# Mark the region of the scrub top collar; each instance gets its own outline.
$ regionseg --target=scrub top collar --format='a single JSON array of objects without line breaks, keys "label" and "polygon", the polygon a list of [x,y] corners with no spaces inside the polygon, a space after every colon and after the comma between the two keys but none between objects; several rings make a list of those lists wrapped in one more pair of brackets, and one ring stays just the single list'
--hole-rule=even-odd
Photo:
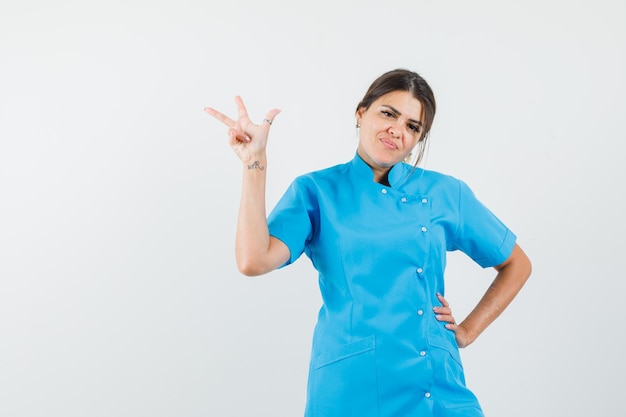
[{"label": "scrub top collar", "polygon": [[[351,163],[354,172],[355,172],[357,179],[362,180],[368,180],[374,183],[374,174],[371,168],[360,156],[357,151]],[[406,179],[406,175],[403,162],[399,162],[393,166],[389,172],[388,177],[389,184],[392,188],[400,185],[403,180]]]}]

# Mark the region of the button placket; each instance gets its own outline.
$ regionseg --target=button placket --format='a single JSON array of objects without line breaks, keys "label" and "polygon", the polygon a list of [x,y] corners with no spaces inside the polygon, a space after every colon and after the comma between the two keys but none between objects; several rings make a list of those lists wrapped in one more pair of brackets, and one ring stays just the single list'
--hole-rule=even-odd
[{"label": "button placket", "polygon": [[[424,207],[428,202],[428,198],[424,197],[422,197],[420,201]],[[427,225],[422,225],[420,229],[420,230],[424,233],[428,232],[428,228]]]}]

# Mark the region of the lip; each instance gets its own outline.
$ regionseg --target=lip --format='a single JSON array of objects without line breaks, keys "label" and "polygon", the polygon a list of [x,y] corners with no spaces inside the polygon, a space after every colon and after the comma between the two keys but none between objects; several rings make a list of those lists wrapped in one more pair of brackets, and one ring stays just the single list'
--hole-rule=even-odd
[{"label": "lip", "polygon": [[391,140],[386,138],[381,138],[380,141],[383,145],[384,146],[389,149],[396,150],[398,149],[397,145]]}]

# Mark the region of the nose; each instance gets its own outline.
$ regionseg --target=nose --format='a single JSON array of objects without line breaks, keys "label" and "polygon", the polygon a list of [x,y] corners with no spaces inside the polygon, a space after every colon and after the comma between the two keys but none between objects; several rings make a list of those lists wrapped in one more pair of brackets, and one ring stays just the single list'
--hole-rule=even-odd
[{"label": "nose", "polygon": [[388,130],[389,132],[393,137],[400,138],[402,134],[401,125],[400,127],[399,123],[393,123],[389,128]]}]

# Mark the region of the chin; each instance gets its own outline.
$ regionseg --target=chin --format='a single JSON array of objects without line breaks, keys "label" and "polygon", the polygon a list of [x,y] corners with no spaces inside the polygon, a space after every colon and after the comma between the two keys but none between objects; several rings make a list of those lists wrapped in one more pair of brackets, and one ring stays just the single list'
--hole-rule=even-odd
[{"label": "chin", "polygon": [[391,167],[400,162],[400,160],[389,158],[380,158],[376,160],[376,162],[377,164],[382,167]]}]

